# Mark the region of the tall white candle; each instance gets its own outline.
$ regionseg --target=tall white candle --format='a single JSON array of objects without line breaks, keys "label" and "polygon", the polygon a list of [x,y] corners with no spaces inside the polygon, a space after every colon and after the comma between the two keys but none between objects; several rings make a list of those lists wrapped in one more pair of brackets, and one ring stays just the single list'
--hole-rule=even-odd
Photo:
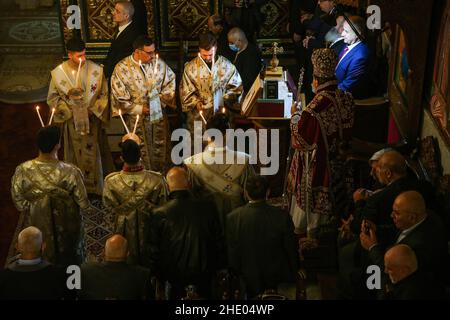
[{"label": "tall white candle", "polygon": [[126,130],[127,134],[128,134],[130,133],[128,128],[122,116],[121,109],[119,109],[119,115]]},{"label": "tall white candle", "polygon": [[[80,70],[82,62],[82,60],[83,59],[79,58],[79,64],[76,76],[75,85],[78,86],[79,84],[78,82]],[[81,83],[80,86],[81,88]]]},{"label": "tall white candle", "polygon": [[41,126],[44,127],[45,127],[43,120],[40,114],[40,110],[39,112],[40,107],[38,106],[36,106],[36,111],[38,116],[41,123]]},{"label": "tall white candle", "polygon": [[136,120],[134,125],[133,134],[134,136],[136,131],[136,130],[139,119],[139,115],[137,115]]},{"label": "tall white candle", "polygon": [[207,124],[207,122],[203,115],[203,111],[200,111],[199,113],[205,125]]},{"label": "tall white candle", "polygon": [[157,68],[158,62],[159,56],[160,55],[156,54],[156,58],[154,66],[154,71],[153,73],[155,79],[156,77]]},{"label": "tall white candle", "polygon": [[55,112],[55,108],[52,108],[52,110],[50,118],[48,125],[51,125],[53,117]]}]

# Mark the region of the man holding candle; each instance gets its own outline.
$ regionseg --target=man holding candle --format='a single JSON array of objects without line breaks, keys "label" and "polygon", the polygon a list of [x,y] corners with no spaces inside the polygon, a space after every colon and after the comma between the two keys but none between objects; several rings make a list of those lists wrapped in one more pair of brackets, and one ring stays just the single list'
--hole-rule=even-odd
[{"label": "man holding candle", "polygon": [[180,96],[183,112],[187,113],[187,125],[192,137],[194,133],[194,121],[198,121],[202,122],[202,115],[207,122],[215,112],[221,112],[223,106],[232,107],[239,102],[242,94],[242,80],[235,66],[228,60],[222,56],[216,55],[217,49],[217,41],[214,35],[210,33],[200,34],[199,43],[199,52],[198,56],[186,64],[185,67],[180,88]]},{"label": "man holding candle", "polygon": [[146,169],[162,172],[171,166],[170,154],[171,148],[169,123],[166,112],[166,108],[176,109],[175,90],[175,75],[171,68],[156,54],[153,40],[145,36],[139,36],[133,44],[134,53],[120,61],[115,68],[111,80],[111,97],[113,116],[119,116],[119,109],[128,128],[135,128],[137,115],[140,115],[135,132],[141,141],[141,150],[143,162]]},{"label": "man holding candle", "polygon": [[49,106],[56,109],[53,119],[54,123],[63,124],[64,147],[64,160],[73,164],[80,168],[84,176],[86,188],[89,193],[101,194],[103,186],[103,175],[112,171],[112,161],[103,127],[109,121],[108,98],[108,87],[104,76],[102,67],[86,59],[85,52],[85,45],[82,40],[74,38],[67,41],[67,48],[69,59],[50,72],[52,77],[47,98],[47,102]]}]

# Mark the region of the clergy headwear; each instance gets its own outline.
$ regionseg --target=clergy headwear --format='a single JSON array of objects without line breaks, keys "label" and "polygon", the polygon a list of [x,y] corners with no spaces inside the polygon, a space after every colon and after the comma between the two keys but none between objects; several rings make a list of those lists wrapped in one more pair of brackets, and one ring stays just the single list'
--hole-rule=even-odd
[{"label": "clergy headwear", "polygon": [[313,53],[311,58],[313,66],[313,72],[314,76],[322,78],[335,78],[335,71],[337,63],[337,56],[334,50],[326,48],[324,49],[316,49]]},{"label": "clergy headwear", "polygon": [[66,45],[66,47],[67,51],[76,52],[80,52],[85,50],[85,45],[84,41],[78,38],[71,38],[73,39],[69,39]]}]

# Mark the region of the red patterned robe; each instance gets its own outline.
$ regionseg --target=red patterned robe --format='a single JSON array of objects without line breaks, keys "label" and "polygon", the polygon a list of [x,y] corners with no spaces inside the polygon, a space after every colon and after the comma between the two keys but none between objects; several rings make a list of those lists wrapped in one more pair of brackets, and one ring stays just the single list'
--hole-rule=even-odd
[{"label": "red patterned robe", "polygon": [[330,81],[319,86],[316,95],[309,105],[300,112],[295,113],[291,119],[291,127],[292,145],[295,150],[288,178],[288,190],[295,198],[290,207],[297,233],[307,232],[308,236],[316,237],[319,227],[329,224],[334,214],[339,214],[346,201],[346,195],[343,165],[342,149],[350,139],[353,125],[353,100],[350,94],[337,90],[337,81]]}]

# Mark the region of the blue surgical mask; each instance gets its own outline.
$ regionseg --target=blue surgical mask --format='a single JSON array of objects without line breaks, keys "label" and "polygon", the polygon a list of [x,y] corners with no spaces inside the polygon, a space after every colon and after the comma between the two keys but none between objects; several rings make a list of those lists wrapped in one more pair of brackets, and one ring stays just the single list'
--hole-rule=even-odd
[{"label": "blue surgical mask", "polygon": [[239,48],[234,44],[229,44],[230,51],[231,50],[234,52],[238,52],[239,50]]}]

